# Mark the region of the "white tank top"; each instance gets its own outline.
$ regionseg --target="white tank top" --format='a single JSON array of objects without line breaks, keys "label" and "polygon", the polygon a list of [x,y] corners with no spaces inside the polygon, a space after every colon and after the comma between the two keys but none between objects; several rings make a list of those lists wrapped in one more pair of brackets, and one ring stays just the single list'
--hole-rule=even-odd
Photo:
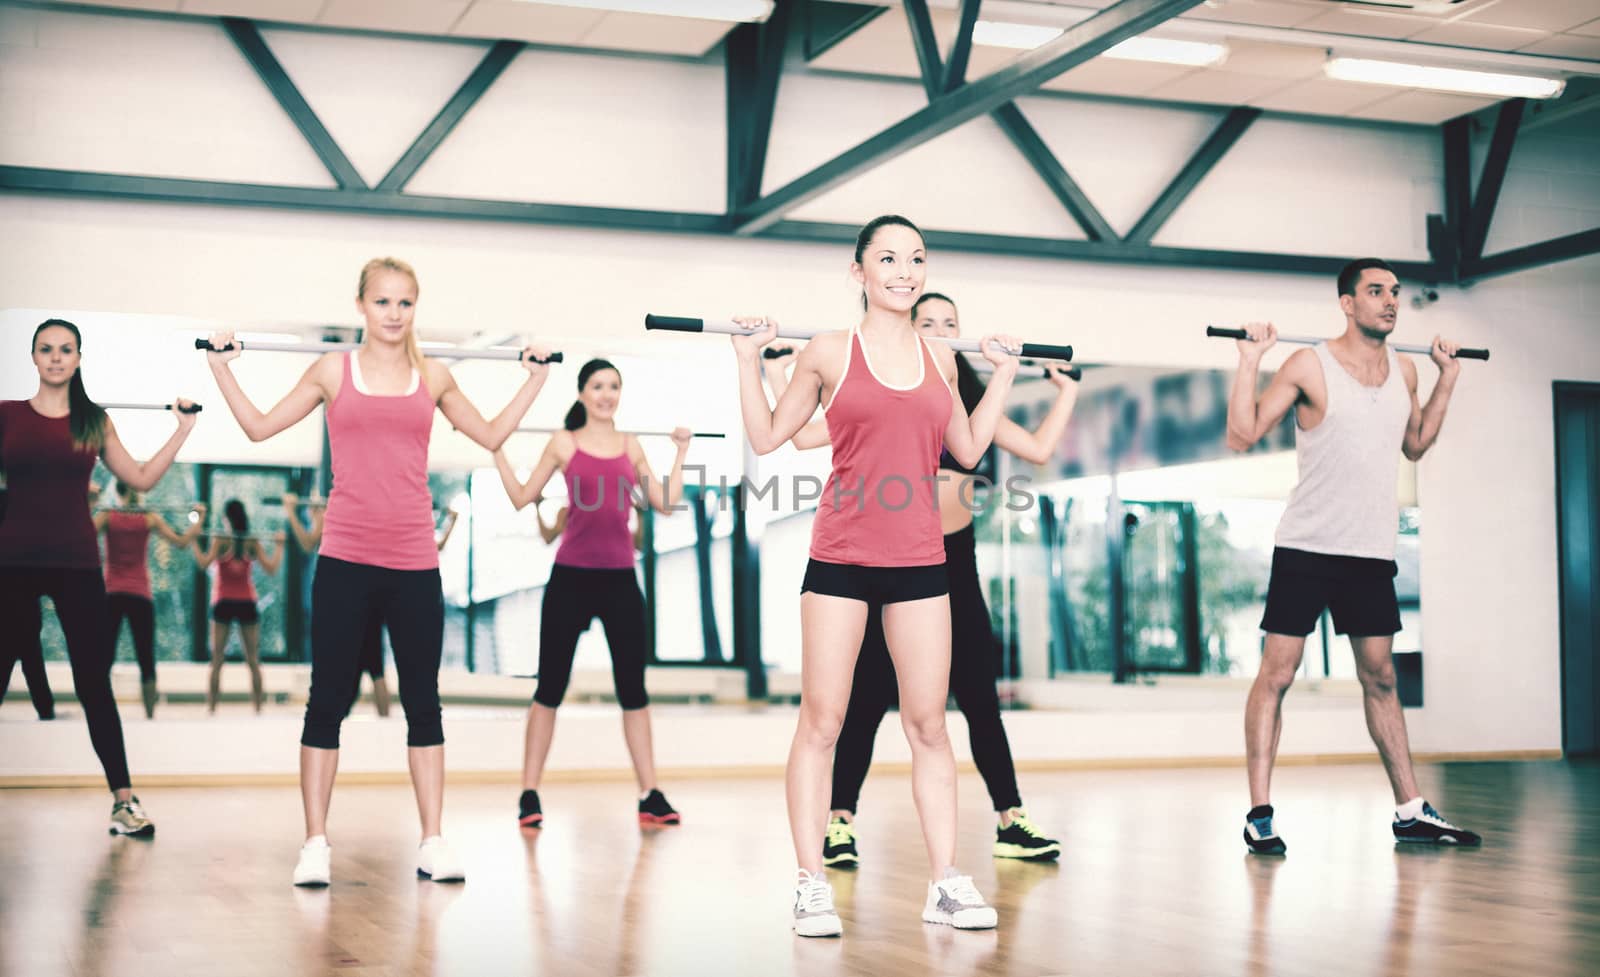
[{"label": "white tank top", "polygon": [[1363,386],[1333,357],[1325,342],[1313,347],[1325,379],[1327,406],[1321,423],[1309,430],[1300,427],[1296,410],[1296,450],[1299,479],[1276,532],[1277,546],[1324,554],[1394,560],[1398,528],[1397,482],[1402,446],[1411,411],[1411,397],[1394,350],[1388,348],[1388,377],[1377,387]]}]

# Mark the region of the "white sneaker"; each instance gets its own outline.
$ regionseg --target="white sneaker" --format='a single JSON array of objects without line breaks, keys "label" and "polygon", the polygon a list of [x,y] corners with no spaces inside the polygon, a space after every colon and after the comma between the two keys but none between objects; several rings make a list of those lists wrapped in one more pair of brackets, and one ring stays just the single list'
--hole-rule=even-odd
[{"label": "white sneaker", "polygon": [[436,835],[423,841],[419,848],[417,874],[418,878],[431,880],[437,882],[460,882],[465,880],[464,868],[444,838]]},{"label": "white sneaker", "polygon": [[331,884],[331,848],[325,836],[318,836],[307,841],[302,847],[293,875],[293,885],[301,887],[325,887]]},{"label": "white sneaker", "polygon": [[798,875],[794,909],[794,928],[797,935],[807,937],[823,937],[838,936],[842,934],[842,924],[834,906],[831,886],[820,872],[814,875],[801,868]]},{"label": "white sneaker", "polygon": [[922,916],[924,922],[950,925],[958,929],[989,929],[997,927],[997,914],[994,908],[986,904],[970,876],[958,875],[951,869],[942,880],[928,885],[927,901]]}]

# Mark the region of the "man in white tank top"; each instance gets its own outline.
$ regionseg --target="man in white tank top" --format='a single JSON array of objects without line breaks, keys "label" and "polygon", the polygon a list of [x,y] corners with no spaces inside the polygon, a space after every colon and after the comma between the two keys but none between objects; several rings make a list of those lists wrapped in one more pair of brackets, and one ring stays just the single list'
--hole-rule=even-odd
[{"label": "man in white tank top", "polygon": [[1331,611],[1336,631],[1349,636],[1361,683],[1368,728],[1384,762],[1397,805],[1392,831],[1398,841],[1477,846],[1481,837],[1448,823],[1420,795],[1414,778],[1405,722],[1396,689],[1391,650],[1400,621],[1393,581],[1398,512],[1396,488],[1400,455],[1417,461],[1437,439],[1461,367],[1454,357],[1458,346],[1435,337],[1430,355],[1440,374],[1426,406],[1419,405],[1417,368],[1386,345],[1398,315],[1400,284],[1385,262],[1371,258],[1350,262],[1338,276],[1339,302],[1346,318],[1346,332],[1331,341],[1292,353],[1258,399],[1257,378],[1261,356],[1275,344],[1277,332],[1270,323],[1246,326],[1249,339],[1239,341],[1240,364],[1228,405],[1228,444],[1244,452],[1277,426],[1291,407],[1295,410],[1299,479],[1278,529],[1262,629],[1266,632],[1262,661],[1246,705],[1247,766],[1252,808],[1246,817],[1244,840],[1255,854],[1282,855],[1287,847],[1275,831],[1268,789],[1282,726],[1281,703],[1301,663],[1305,640],[1326,608]]}]

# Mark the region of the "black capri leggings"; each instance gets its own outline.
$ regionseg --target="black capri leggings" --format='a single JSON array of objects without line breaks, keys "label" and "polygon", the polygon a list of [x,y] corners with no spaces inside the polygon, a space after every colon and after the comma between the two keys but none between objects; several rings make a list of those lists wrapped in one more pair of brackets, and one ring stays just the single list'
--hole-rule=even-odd
[{"label": "black capri leggings", "polygon": [[633,570],[580,568],[555,564],[546,587],[542,604],[538,680],[534,701],[553,709],[559,706],[569,685],[578,638],[596,616],[604,628],[611,655],[614,684],[618,701],[623,710],[637,710],[649,705],[644,680],[647,640],[644,601]]},{"label": "black capri leggings", "polygon": [[154,638],[155,632],[154,605],[151,599],[138,595],[119,593],[107,594],[111,656],[115,659],[117,645],[123,621],[127,621],[131,634],[142,682],[155,682]]},{"label": "black capri leggings", "polygon": [[[950,690],[968,723],[972,754],[997,812],[1022,805],[1009,743],[1002,724],[996,684],[1001,648],[993,632],[976,565],[974,532],[972,526],[945,536],[952,628]],[[837,743],[833,768],[831,810],[854,811],[870,764],[877,730],[888,708],[897,702],[897,685],[879,614],[872,613],[857,661],[850,699]]]},{"label": "black capri leggings", "polygon": [[400,696],[408,725],[407,746],[422,747],[444,743],[438,685],[442,651],[444,612],[439,570],[396,570],[318,556],[312,591],[312,680],[301,741],[304,746],[323,749],[338,749],[340,727],[356,696],[364,646],[373,628],[387,624],[400,685]]},{"label": "black capri leggings", "polygon": [[38,600],[46,595],[52,600],[64,635],[76,694],[87,720],[92,744],[102,765],[109,787],[114,791],[131,786],[121,724],[110,681],[113,647],[110,639],[106,596],[101,569],[10,567],[0,569],[0,667],[7,676],[26,641],[17,639],[29,635],[36,642],[41,619]]}]

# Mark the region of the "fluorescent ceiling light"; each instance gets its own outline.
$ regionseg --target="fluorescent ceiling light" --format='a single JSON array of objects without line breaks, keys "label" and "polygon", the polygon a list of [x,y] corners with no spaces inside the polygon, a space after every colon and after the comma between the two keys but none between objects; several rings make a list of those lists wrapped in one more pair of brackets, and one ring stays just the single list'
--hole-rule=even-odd
[{"label": "fluorescent ceiling light", "polygon": [[[1227,49],[1223,44],[1147,37],[1134,37],[1115,45],[1104,52],[1103,57],[1118,59],[1195,66],[1207,66],[1219,63],[1226,57]],[[977,45],[1023,49],[1032,49],[1058,38],[1065,30],[1055,27],[980,20],[975,25],[973,43]]]},{"label": "fluorescent ceiling light", "polygon": [[628,13],[648,14],[724,21],[763,22],[771,15],[774,5],[772,0],[531,0],[543,5]]},{"label": "fluorescent ceiling light", "polygon": [[1377,60],[1336,57],[1325,63],[1325,74],[1331,79],[1507,98],[1516,97],[1547,99],[1560,95],[1565,86],[1565,81],[1538,77],[1429,66]]},{"label": "fluorescent ceiling light", "polygon": [[1064,32],[1063,28],[992,21],[978,20],[974,26],[973,41],[975,45],[1024,49],[1032,49],[1054,40]]},{"label": "fluorescent ceiling light", "polygon": [[1135,37],[1126,40],[1108,49],[1102,56],[1109,58],[1197,66],[1210,66],[1218,64],[1226,58],[1228,51],[1224,44],[1146,37]]}]

